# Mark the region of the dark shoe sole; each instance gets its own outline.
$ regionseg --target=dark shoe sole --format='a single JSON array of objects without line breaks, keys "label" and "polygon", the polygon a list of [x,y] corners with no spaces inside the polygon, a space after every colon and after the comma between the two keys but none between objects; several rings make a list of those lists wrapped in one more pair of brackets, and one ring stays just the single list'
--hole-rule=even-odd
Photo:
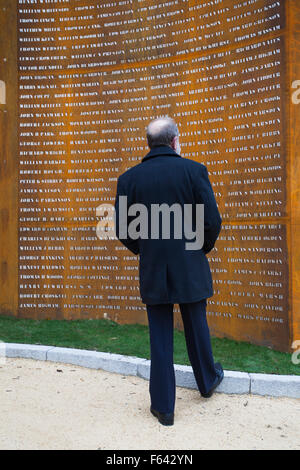
[{"label": "dark shoe sole", "polygon": [[210,398],[213,394],[216,388],[217,388],[224,378],[224,371],[222,370],[221,374],[218,379],[217,381],[210,391],[206,394],[200,394],[205,398]]},{"label": "dark shoe sole", "polygon": [[174,424],[174,414],[164,414],[157,411],[150,407],[150,410],[152,414],[156,417],[161,424],[166,426],[170,426]]}]

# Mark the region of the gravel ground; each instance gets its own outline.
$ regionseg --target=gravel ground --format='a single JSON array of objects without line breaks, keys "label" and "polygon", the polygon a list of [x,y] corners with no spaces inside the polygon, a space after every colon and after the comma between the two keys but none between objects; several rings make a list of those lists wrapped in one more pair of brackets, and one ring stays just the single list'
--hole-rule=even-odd
[{"label": "gravel ground", "polygon": [[25,359],[9,359],[0,368],[0,413],[1,417],[0,438],[0,449],[51,449],[92,449],[115,450],[147,449],[156,450],[233,449],[300,449],[300,399],[263,397],[248,395],[228,395],[217,393],[209,400],[202,398],[196,390],[177,388],[177,394],[174,426],[168,427],[162,426],[149,412],[149,382],[137,377],[126,376],[69,365]]}]

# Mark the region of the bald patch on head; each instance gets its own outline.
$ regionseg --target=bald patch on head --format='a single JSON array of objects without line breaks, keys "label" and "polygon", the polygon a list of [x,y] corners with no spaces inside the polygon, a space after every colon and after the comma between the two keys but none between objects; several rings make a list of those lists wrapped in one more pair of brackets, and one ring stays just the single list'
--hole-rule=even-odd
[{"label": "bald patch on head", "polygon": [[152,135],[156,135],[160,133],[163,129],[163,128],[168,126],[169,123],[168,120],[164,119],[158,119],[156,120],[151,122],[148,127],[148,132],[151,132]]}]

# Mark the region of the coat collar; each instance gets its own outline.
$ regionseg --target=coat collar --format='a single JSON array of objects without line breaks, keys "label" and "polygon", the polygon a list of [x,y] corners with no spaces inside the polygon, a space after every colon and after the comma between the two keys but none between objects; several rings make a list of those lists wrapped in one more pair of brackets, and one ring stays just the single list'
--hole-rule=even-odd
[{"label": "coat collar", "polygon": [[149,153],[142,159],[142,163],[143,162],[151,158],[158,156],[163,156],[168,155],[166,156],[180,157],[181,159],[181,156],[175,152],[172,148],[166,145],[161,145],[163,146],[158,146],[151,149]]}]

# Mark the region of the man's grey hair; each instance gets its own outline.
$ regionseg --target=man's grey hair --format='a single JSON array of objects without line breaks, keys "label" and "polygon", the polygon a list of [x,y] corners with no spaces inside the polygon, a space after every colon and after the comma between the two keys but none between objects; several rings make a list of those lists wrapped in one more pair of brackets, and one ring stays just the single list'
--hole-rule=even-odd
[{"label": "man's grey hair", "polygon": [[162,117],[151,121],[147,128],[147,139],[150,149],[157,146],[164,145],[171,145],[174,138],[179,135],[179,133],[177,125],[173,119],[169,117]]}]

